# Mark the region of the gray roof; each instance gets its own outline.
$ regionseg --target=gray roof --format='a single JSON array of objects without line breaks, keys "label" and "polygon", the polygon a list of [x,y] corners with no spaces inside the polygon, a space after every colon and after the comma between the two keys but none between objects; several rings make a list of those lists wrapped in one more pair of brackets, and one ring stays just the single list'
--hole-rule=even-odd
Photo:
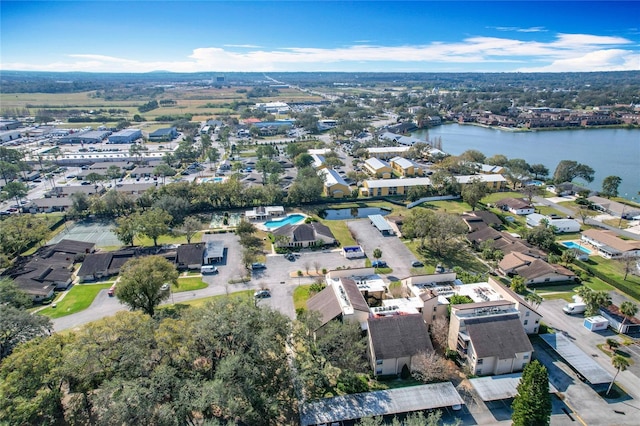
[{"label": "gray roof", "polygon": [[369,307],[356,283],[353,279],[349,278],[341,278],[341,282],[349,300],[349,301],[354,309],[369,313]]},{"label": "gray roof", "polygon": [[[469,380],[471,384],[483,401],[490,401],[506,399],[515,397],[517,394],[517,388],[523,373],[514,373],[510,374],[473,378]],[[557,393],[558,391],[549,381],[549,393]]]},{"label": "gray roof", "polygon": [[412,412],[447,407],[465,403],[451,382],[446,382],[355,394],[322,399],[302,405],[301,410],[301,419],[300,424],[304,426],[315,425],[378,416]]},{"label": "gray roof", "polygon": [[224,258],[224,241],[218,240],[211,240],[206,242],[206,246],[204,254],[204,258]]},{"label": "gray roof", "polygon": [[420,313],[412,315],[401,315],[373,318],[368,319],[368,327],[371,341],[376,359],[389,359],[412,356],[424,352],[434,350],[429,336],[427,327]]},{"label": "gray roof", "polygon": [[382,215],[376,214],[378,215],[369,215],[368,217],[372,224],[381,232],[392,232],[393,230],[389,224]]},{"label": "gray roof", "polygon": [[194,244],[182,244],[178,246],[177,250],[176,259],[178,266],[185,266],[199,264],[197,265],[202,265],[204,257],[205,245],[204,243],[196,243]]},{"label": "gray roof", "polygon": [[332,287],[327,287],[306,301],[308,310],[319,312],[321,316],[321,324],[324,325],[341,314],[342,310],[339,302]]},{"label": "gray roof", "polygon": [[516,353],[532,352],[533,348],[525,332],[518,315],[476,317],[464,320],[467,331],[475,352],[478,358],[493,357],[497,357],[500,359],[509,359],[514,357]]},{"label": "gray roof", "polygon": [[316,235],[321,235],[333,239],[335,239],[334,235],[328,227],[318,222],[314,222],[316,223],[293,225],[285,225],[271,232],[275,235],[281,235],[290,237],[292,242],[313,241],[317,240]]},{"label": "gray roof", "polygon": [[603,368],[590,356],[583,351],[572,342],[563,334],[559,333],[553,334],[542,334],[539,336],[592,385],[607,383],[612,382],[612,376]]}]

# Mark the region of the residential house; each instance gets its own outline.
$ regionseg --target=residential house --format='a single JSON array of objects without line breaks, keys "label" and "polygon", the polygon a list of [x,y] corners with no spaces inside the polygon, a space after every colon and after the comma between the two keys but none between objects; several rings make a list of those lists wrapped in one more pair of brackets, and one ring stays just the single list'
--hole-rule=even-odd
[{"label": "residential house", "polygon": [[504,211],[508,211],[514,214],[519,215],[527,215],[535,213],[535,208],[531,204],[527,202],[523,199],[517,198],[506,198],[497,202],[496,206]]},{"label": "residential house", "polygon": [[589,229],[582,232],[581,240],[586,243],[590,244],[602,257],[609,259],[616,259],[626,257],[640,257],[640,241],[636,240],[624,240],[620,238],[613,232],[608,230]]},{"label": "residential house", "polygon": [[395,172],[401,176],[406,177],[422,176],[424,171],[415,161],[398,156],[395,156],[390,161],[390,166]]},{"label": "residential house", "polygon": [[391,177],[392,173],[391,166],[386,161],[373,157],[366,159],[364,165],[364,169],[371,175],[377,178],[387,179]]},{"label": "residential house", "polygon": [[80,268],[77,273],[80,282],[99,281],[119,274],[121,267],[129,260],[140,255],[134,248],[126,248],[110,252],[100,252],[86,255]]},{"label": "residential house", "polygon": [[594,208],[616,217],[619,217],[625,219],[630,219],[636,216],[640,215],[640,209],[636,207],[628,205],[602,197],[596,196],[591,196],[586,199],[591,202]]},{"label": "residential house", "polygon": [[206,244],[201,242],[202,243],[186,244],[182,244],[178,246],[176,256],[176,265],[178,270],[199,270],[203,263]]},{"label": "residential house", "polygon": [[562,218],[553,215],[549,216],[536,213],[533,213],[526,216],[526,225],[530,227],[535,227],[542,224],[545,224],[553,229],[555,233],[568,233],[579,232],[581,228],[580,224],[576,219]]},{"label": "residential house", "polygon": [[560,265],[547,263],[543,260],[532,257],[522,253],[513,252],[505,255],[499,264],[499,270],[507,276],[518,275],[524,278],[526,285],[560,282],[573,281],[577,279],[576,275],[570,270]]},{"label": "residential house", "polygon": [[451,312],[448,345],[456,350],[463,361],[467,363],[471,374],[480,375],[489,375],[506,374],[521,371],[531,359],[533,348],[525,332],[519,317],[519,312],[511,301],[493,301],[467,304],[451,305]]},{"label": "residential house", "polygon": [[346,277],[342,277],[337,279],[328,281],[327,287],[312,297],[307,302],[307,310],[320,313],[321,327],[332,320],[337,319],[356,322],[364,329],[370,314],[369,308],[363,295],[353,279]]},{"label": "residential house", "polygon": [[599,310],[601,315],[605,317],[609,322],[609,326],[618,333],[627,334],[635,334],[640,333],[640,319],[633,317],[627,317],[621,313],[620,309],[617,305],[611,304],[607,306],[601,306]]},{"label": "residential house", "polygon": [[478,250],[486,241],[490,241],[493,249],[502,251],[505,255],[509,253],[516,252],[522,253],[537,258],[546,258],[547,254],[543,251],[533,246],[519,238],[511,234],[505,232],[501,232],[489,227],[484,227],[470,233],[465,238]]},{"label": "residential house", "polygon": [[368,318],[368,346],[370,363],[375,376],[382,376],[399,375],[403,370],[410,371],[412,359],[416,356],[433,351],[433,347],[429,335],[427,327],[420,314],[412,315],[397,315]]},{"label": "residential house", "polygon": [[351,191],[349,186],[346,182],[340,175],[338,172],[332,169],[322,168],[317,171],[319,176],[324,179],[324,192],[325,196],[335,198],[341,198],[350,195]]},{"label": "residential house", "polygon": [[299,248],[314,246],[318,246],[331,245],[335,244],[335,238],[330,229],[326,226],[318,222],[311,222],[313,223],[294,225],[288,224],[275,229],[272,233],[275,238],[275,246],[280,248],[284,247]]},{"label": "residential house", "polygon": [[501,227],[502,223],[499,217],[495,214],[489,211],[481,210],[477,210],[479,211],[467,212],[461,216],[469,228],[469,231],[472,232],[477,231],[488,226],[492,228],[497,229]]}]

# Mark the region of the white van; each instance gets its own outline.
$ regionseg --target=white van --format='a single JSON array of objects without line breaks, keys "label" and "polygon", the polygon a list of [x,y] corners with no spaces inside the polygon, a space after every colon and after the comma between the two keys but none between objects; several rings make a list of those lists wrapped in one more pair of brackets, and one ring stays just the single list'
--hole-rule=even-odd
[{"label": "white van", "polygon": [[586,309],[586,305],[587,304],[579,302],[581,303],[570,303],[566,304],[563,308],[563,310],[565,313],[570,315],[584,313]]},{"label": "white van", "polygon": [[203,265],[205,266],[201,266],[201,274],[214,274],[218,272],[217,267],[210,265]]}]

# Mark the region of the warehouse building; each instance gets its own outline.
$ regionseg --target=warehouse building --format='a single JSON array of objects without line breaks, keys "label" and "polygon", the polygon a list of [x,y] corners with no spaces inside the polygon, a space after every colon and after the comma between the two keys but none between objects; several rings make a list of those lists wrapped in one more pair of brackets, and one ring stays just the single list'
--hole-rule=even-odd
[{"label": "warehouse building", "polygon": [[105,138],[109,136],[110,132],[108,131],[96,131],[91,130],[83,132],[69,134],[58,139],[57,144],[88,144],[101,143]]},{"label": "warehouse building", "polygon": [[162,128],[155,131],[149,134],[149,142],[164,142],[171,141],[177,137],[178,133],[176,127],[170,127],[168,128]]},{"label": "warehouse building", "polygon": [[142,134],[141,130],[137,129],[124,129],[109,136],[108,143],[113,144],[125,144],[132,143],[141,138]]}]

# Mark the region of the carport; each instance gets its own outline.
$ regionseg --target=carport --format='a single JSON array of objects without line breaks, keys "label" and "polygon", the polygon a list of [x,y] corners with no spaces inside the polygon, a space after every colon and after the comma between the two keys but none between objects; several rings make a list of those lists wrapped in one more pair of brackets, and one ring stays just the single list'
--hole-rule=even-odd
[{"label": "carport", "polygon": [[306,404],[301,407],[301,426],[307,426],[325,424],[336,422],[351,421],[369,417],[390,415],[448,407],[465,403],[451,382],[446,382],[371,392],[328,398]]},{"label": "carport", "polygon": [[[474,378],[469,380],[472,385],[482,400],[486,402],[514,398],[517,394],[517,388],[523,373],[514,373],[505,375]],[[549,382],[549,393],[556,393],[559,391]]]},{"label": "carport", "polygon": [[593,359],[578,347],[568,338],[564,334],[556,333],[554,334],[543,334],[539,336],[576,371],[581,379],[583,378],[592,385],[610,383],[614,378]]},{"label": "carport", "polygon": [[383,235],[393,235],[393,230],[389,223],[386,221],[382,215],[369,215],[368,217],[372,225],[378,229]]}]

